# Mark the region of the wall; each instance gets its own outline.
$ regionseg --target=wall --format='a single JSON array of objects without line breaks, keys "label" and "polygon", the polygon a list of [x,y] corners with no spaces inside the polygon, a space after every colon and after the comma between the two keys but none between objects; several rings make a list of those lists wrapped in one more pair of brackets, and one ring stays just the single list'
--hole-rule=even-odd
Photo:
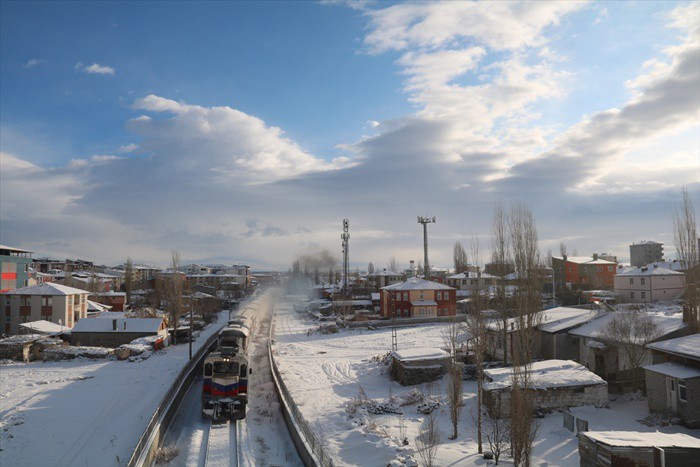
[{"label": "wall", "polygon": [[[595,385],[557,388],[541,389],[533,390],[535,394],[535,408],[547,413],[578,406],[591,405],[598,407],[607,407],[608,403],[608,389],[607,384],[599,384]],[[488,391],[484,391],[484,402],[491,416],[498,416],[492,411],[495,406],[499,397],[501,401],[501,409],[506,416],[508,413],[511,391],[509,387],[504,389],[496,389]]]}]

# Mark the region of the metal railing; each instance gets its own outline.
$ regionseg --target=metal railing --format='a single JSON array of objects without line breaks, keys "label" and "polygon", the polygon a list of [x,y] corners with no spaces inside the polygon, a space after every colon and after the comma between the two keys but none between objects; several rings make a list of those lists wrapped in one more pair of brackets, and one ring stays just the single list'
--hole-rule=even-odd
[{"label": "metal railing", "polygon": [[314,466],[333,467],[334,463],[330,456],[324,450],[323,444],[316,436],[301,412],[290,393],[280,373],[273,356],[272,347],[274,331],[274,308],[273,310],[273,316],[270,327],[269,352],[269,357],[274,383],[281,401],[288,427],[301,457],[306,466]]},{"label": "metal railing", "polygon": [[187,391],[182,389],[187,389],[198,374],[195,370],[216,343],[218,336],[218,331],[210,336],[182,369],[159,404],[139,440],[127,465],[131,467],[151,465],[154,459],[155,453],[180,405]]}]

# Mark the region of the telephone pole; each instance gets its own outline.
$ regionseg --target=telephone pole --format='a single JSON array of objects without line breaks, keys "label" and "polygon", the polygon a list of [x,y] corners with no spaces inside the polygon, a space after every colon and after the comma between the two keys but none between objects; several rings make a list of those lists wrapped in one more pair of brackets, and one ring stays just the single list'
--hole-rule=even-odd
[{"label": "telephone pole", "polygon": [[341,235],[342,242],[343,262],[343,273],[344,277],[343,282],[343,295],[347,300],[348,294],[348,288],[349,266],[349,240],[350,236],[349,231],[349,220],[344,218],[343,223],[343,232]]},{"label": "telephone pole", "polygon": [[418,223],[423,225],[424,243],[424,276],[425,280],[429,280],[429,271],[430,271],[428,259],[428,248],[427,225],[429,223],[435,223],[436,219],[434,216],[431,218],[420,216],[418,216]]}]

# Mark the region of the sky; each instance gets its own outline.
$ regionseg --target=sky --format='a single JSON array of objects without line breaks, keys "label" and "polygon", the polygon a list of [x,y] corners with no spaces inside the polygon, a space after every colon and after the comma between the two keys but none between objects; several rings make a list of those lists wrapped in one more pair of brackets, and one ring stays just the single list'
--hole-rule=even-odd
[{"label": "sky", "polygon": [[481,263],[489,260],[490,229],[495,203],[528,205],[535,215],[542,253],[558,253],[560,241],[579,255],[608,252],[628,261],[630,243],[652,240],[664,243],[667,257],[674,257],[672,215],[687,187],[697,212],[700,205],[700,5],[696,2],[340,2],[4,2],[0,3],[0,243],[34,251],[36,256],[90,259],[103,264],[121,264],[128,256],[137,262],[166,265],[174,249],[185,262],[247,263],[258,269],[287,269],[296,257],[326,250],[341,258],[342,219],[350,221],[350,257],[353,267],[385,267],[392,256],[403,266],[422,259],[423,235],[416,216],[436,216],[436,223],[429,226],[431,264],[451,268],[453,244],[479,238]]}]

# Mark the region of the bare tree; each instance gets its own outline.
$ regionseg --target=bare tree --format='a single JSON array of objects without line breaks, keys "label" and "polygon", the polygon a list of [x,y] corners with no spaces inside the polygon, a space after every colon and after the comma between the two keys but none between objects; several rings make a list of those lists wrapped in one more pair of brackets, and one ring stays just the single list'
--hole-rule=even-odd
[{"label": "bare tree", "polygon": [[467,254],[463,246],[460,241],[456,241],[454,245],[453,252],[453,260],[455,273],[458,274],[467,270],[468,264],[468,259]]},{"label": "bare tree", "polygon": [[561,241],[559,246],[560,254],[561,257],[567,255],[567,249],[566,245],[564,241]]},{"label": "bare tree", "polygon": [[607,324],[601,331],[600,338],[606,341],[612,342],[618,347],[622,357],[626,358],[626,369],[630,371],[633,388],[641,388],[642,374],[640,369],[646,354],[645,345],[657,339],[660,335],[660,331],[657,325],[651,317],[643,311],[634,310],[616,312]]},{"label": "bare tree", "polygon": [[459,338],[463,330],[459,323],[453,318],[446,328],[444,336],[447,348],[450,354],[450,359],[448,363],[446,393],[452,427],[452,434],[448,439],[456,439],[458,435],[459,416],[464,405],[462,390],[463,386],[462,367],[458,357],[458,353],[460,349]]},{"label": "bare tree", "polygon": [[496,274],[499,278],[498,284],[496,288],[496,297],[497,308],[500,314],[502,331],[501,340],[504,364],[508,364],[507,331],[507,321],[508,317],[506,303],[506,283],[505,278],[510,258],[510,249],[507,225],[508,223],[506,211],[501,203],[497,202],[494,208],[494,214],[491,227],[491,247],[492,263],[494,264]]},{"label": "bare tree", "polygon": [[440,443],[440,437],[436,412],[434,411],[426,416],[423,426],[415,440],[418,454],[426,467],[431,467],[435,465],[434,462],[438,447]]},{"label": "bare tree", "polygon": [[502,454],[506,452],[509,447],[510,433],[510,419],[505,410],[502,409],[500,396],[495,401],[495,405],[492,409],[493,413],[486,418],[484,431],[490,450],[493,455],[496,466]]},{"label": "bare tree", "polygon": [[682,198],[681,206],[675,209],[673,216],[674,240],[679,259],[685,272],[686,289],[685,294],[685,303],[683,313],[684,320],[694,332],[700,331],[700,299],[698,291],[700,275],[699,269],[698,234],[694,207],[687,188],[683,188],[681,192]]},{"label": "bare tree", "polygon": [[511,208],[509,219],[509,234],[517,280],[517,291],[515,302],[513,322],[516,331],[512,333],[513,339],[513,367],[510,406],[510,415],[511,449],[515,465],[529,466],[532,446],[537,432],[537,426],[534,419],[534,394],[530,378],[530,364],[532,360],[536,326],[541,322],[541,275],[542,269],[540,261],[538,235],[534,215],[529,207],[516,203]]},{"label": "bare tree", "polygon": [[367,272],[370,274],[374,273],[375,272],[375,268],[373,263],[370,261],[368,264]]},{"label": "bare tree", "polygon": [[184,287],[184,281],[179,272],[180,262],[180,255],[178,251],[173,250],[171,253],[171,269],[170,273],[167,277],[163,277],[162,286],[163,284],[163,295],[167,301],[171,324],[174,329],[173,341],[177,346],[177,332],[180,315],[182,311],[182,295]]},{"label": "bare tree", "polygon": [[128,257],[125,264],[124,281],[125,290],[126,296],[126,302],[127,304],[131,303],[131,294],[133,286],[133,279],[134,271],[132,259]]},{"label": "bare tree", "polygon": [[[482,312],[486,309],[486,297],[484,293],[481,289],[481,282],[477,280],[477,286],[470,296],[470,312],[467,317],[466,326],[470,342],[470,347],[472,351],[476,368],[477,390],[477,432],[478,452],[483,453],[483,442],[482,438],[483,428],[483,409],[482,405],[484,368],[483,363],[487,345],[486,326],[486,321]],[[478,237],[475,233],[470,240],[470,250],[471,256],[477,268],[481,267],[480,245]]]},{"label": "bare tree", "polygon": [[400,272],[399,271],[400,266],[396,258],[392,256],[389,260],[387,264],[387,269],[390,271]]}]

